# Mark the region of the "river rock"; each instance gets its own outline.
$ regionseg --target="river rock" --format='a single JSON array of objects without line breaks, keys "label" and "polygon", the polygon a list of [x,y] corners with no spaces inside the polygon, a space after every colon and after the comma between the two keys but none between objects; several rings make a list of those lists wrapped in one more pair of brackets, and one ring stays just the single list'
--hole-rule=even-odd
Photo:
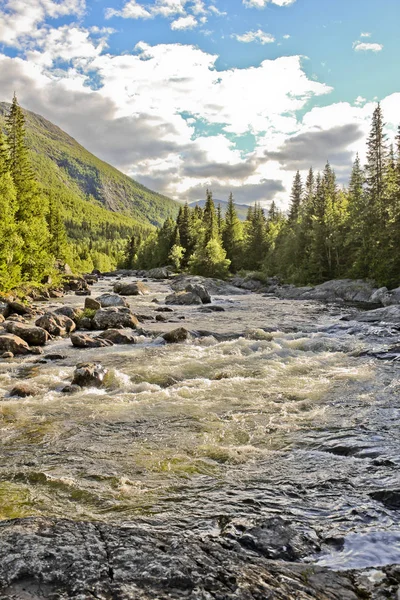
[{"label": "river rock", "polygon": [[193,293],[200,297],[201,300],[203,304],[210,304],[211,302],[211,297],[205,286],[200,284],[194,283],[188,285],[185,289],[186,293],[187,292]]},{"label": "river rock", "polygon": [[5,352],[1,354],[1,358],[4,359],[10,359],[14,358],[14,354],[11,352]]},{"label": "river rock", "polygon": [[1,300],[0,301],[0,315],[6,318],[9,316],[10,312],[10,310],[8,302]]},{"label": "river rock", "polygon": [[62,298],[64,295],[64,291],[61,289],[50,289],[49,291],[49,295],[51,299]]},{"label": "river rock", "polygon": [[10,352],[14,355],[22,355],[30,352],[29,344],[21,338],[13,334],[0,334],[0,352]]},{"label": "river rock", "polygon": [[186,290],[189,285],[200,285],[204,287],[211,296],[218,295],[245,295],[249,293],[247,290],[240,289],[229,282],[218,279],[204,277],[200,276],[184,275],[176,276],[171,283],[171,288],[177,292]]},{"label": "river rock", "polygon": [[4,323],[4,327],[8,333],[14,334],[18,336],[24,340],[30,345],[37,346],[41,346],[45,345],[49,338],[49,333],[44,329],[39,326],[28,325],[28,324],[9,321]]},{"label": "river rock", "polygon": [[64,275],[64,281],[63,285],[64,291],[84,291],[88,290],[88,285],[83,277],[78,277],[71,275]]},{"label": "river rock", "polygon": [[96,298],[96,299],[100,304],[102,308],[117,307],[127,307],[127,303],[126,300],[117,294],[110,293],[106,293]]},{"label": "river rock", "polygon": [[167,296],[165,300],[165,304],[170,305],[199,305],[203,304],[201,298],[196,293],[183,291],[181,292],[176,292]]},{"label": "river rock", "polygon": [[44,329],[52,335],[56,336],[63,337],[74,331],[76,329],[76,325],[74,321],[68,317],[62,314],[46,313],[40,317],[36,320],[35,325]]},{"label": "river rock", "polygon": [[114,344],[110,341],[104,339],[94,338],[86,334],[80,333],[73,333],[70,338],[73,346],[79,348],[95,348],[102,347],[111,346]]},{"label": "river rock", "polygon": [[12,397],[26,397],[35,395],[38,393],[38,389],[34,386],[26,382],[18,382],[13,388],[10,393],[11,398]]},{"label": "river rock", "polygon": [[371,283],[361,280],[344,279],[342,280],[335,280],[329,281],[317,286],[312,289],[301,294],[301,297],[305,299],[319,300],[329,302],[335,302],[340,301],[369,304],[373,304],[371,298],[377,290]]},{"label": "river rock", "polygon": [[33,314],[33,312],[31,308],[21,302],[17,301],[13,301],[9,303],[9,307],[10,313],[16,313],[16,314],[24,316],[25,315],[29,315]]},{"label": "river rock", "polygon": [[382,297],[381,301],[384,306],[396,305],[400,305],[400,287],[397,288],[389,291],[386,291],[386,293],[382,295]]},{"label": "river rock", "polygon": [[225,312],[225,308],[221,307],[223,306],[216,305],[212,305],[214,306],[204,306],[199,308],[198,311],[204,313],[221,312]]},{"label": "river rock", "polygon": [[162,338],[168,343],[180,343],[185,341],[190,338],[190,334],[189,331],[184,328],[177,328],[177,329],[167,332],[162,335]]},{"label": "river rock", "polygon": [[104,384],[104,379],[107,373],[107,369],[104,368],[101,364],[97,363],[80,363],[76,367],[71,385],[77,385],[81,387],[100,387]]},{"label": "river rock", "polygon": [[396,599],[400,579],[400,569],[395,566],[381,567],[382,576],[376,580],[368,596],[362,592],[360,581],[362,575],[371,576],[371,570],[340,572],[310,564],[272,560],[223,534],[208,535],[204,532],[190,531],[170,532],[166,526],[137,521],[118,526],[101,522],[83,522],[41,517],[0,521],[0,597],[9,600],[49,598],[84,600],[89,598],[131,600],[296,600],[355,600],[363,598],[370,600]]},{"label": "river rock", "polygon": [[168,279],[171,275],[171,271],[166,267],[162,267],[158,268],[155,268],[150,270],[146,272],[147,277],[154,279]]},{"label": "river rock", "polygon": [[145,295],[150,292],[149,288],[141,282],[126,283],[122,282],[117,282],[114,286],[114,292],[120,294],[124,296],[130,296]]},{"label": "river rock", "polygon": [[129,308],[121,307],[110,307],[112,308],[101,309],[96,312],[93,318],[93,322],[94,328],[99,330],[112,329],[118,329],[128,327],[135,329],[138,327],[139,323],[135,315],[131,312]]},{"label": "river rock", "polygon": [[169,319],[168,318],[161,314],[157,314],[155,319],[156,319],[157,322],[165,322]]},{"label": "river rock", "polygon": [[137,338],[132,334],[131,330],[123,329],[109,329],[98,335],[96,339],[108,340],[115,344],[134,344],[137,342]]},{"label": "river rock", "polygon": [[82,309],[72,307],[72,306],[67,305],[63,305],[55,310],[54,313],[57,315],[63,315],[69,318],[75,322],[76,323],[78,322],[81,317],[83,312]]},{"label": "river rock", "polygon": [[86,297],[85,299],[85,303],[84,305],[85,309],[95,310],[99,310],[101,307],[101,303],[97,300],[90,297]]},{"label": "river rock", "polygon": [[355,320],[362,322],[379,323],[377,322],[386,323],[400,323],[400,306],[394,305],[367,311],[362,313],[355,317]]}]

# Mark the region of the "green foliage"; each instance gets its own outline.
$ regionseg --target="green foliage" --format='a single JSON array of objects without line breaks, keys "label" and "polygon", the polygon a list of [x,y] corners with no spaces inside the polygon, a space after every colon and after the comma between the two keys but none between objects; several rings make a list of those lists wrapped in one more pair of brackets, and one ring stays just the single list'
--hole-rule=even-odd
[{"label": "green foliage", "polygon": [[226,257],[226,253],[218,239],[212,238],[204,245],[200,244],[189,261],[189,266],[190,270],[193,274],[211,277],[224,278],[228,275],[230,262]]}]

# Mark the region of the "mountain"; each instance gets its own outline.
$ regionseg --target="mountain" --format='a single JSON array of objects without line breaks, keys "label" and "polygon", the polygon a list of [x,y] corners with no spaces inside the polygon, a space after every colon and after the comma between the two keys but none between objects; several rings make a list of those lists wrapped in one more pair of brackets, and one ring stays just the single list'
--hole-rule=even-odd
[{"label": "mountain", "polygon": [[[242,221],[246,220],[246,218],[249,207],[248,205],[238,204],[235,203],[235,208],[237,212],[238,218]],[[228,205],[228,201],[222,200],[214,199],[214,203],[217,208],[220,203],[223,215],[225,215]],[[206,200],[200,200],[189,203],[189,206],[193,208],[197,205],[204,208]]]},{"label": "mountain", "polygon": [[[139,225],[146,226],[161,225],[168,216],[175,217],[179,208],[179,203],[150,190],[90,153],[74,139],[58,127],[38,114],[24,110],[26,122],[26,142],[31,152],[31,160],[39,181],[45,188],[62,196],[62,205],[66,222],[73,221],[78,217],[78,222],[82,224],[82,219],[90,222],[120,223],[128,226]],[[4,117],[10,107],[9,103],[0,103],[0,124],[4,124]]]}]

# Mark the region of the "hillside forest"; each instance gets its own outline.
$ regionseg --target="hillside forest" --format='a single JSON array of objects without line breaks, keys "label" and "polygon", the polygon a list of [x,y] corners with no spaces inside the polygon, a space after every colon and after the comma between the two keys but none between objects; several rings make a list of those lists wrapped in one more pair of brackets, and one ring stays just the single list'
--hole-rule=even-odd
[{"label": "hillside forest", "polygon": [[295,175],[291,192],[289,209],[286,215],[272,202],[267,216],[260,205],[250,206],[245,222],[239,221],[232,194],[224,217],[219,206],[215,207],[211,191],[207,191],[206,206],[190,208],[187,204],[180,208],[177,220],[167,219],[161,229],[148,235],[144,240],[132,235],[127,248],[125,266],[129,268],[149,268],[167,264],[201,275],[220,277],[243,270],[259,272],[261,277],[278,276],[284,281],[299,285],[314,284],[337,278],[364,278],[389,287],[399,286],[400,279],[400,126],[395,141],[395,147],[388,145],[381,108],[379,104],[374,111],[368,142],[366,166],[362,165],[358,155],[354,161],[348,187],[339,187],[335,173],[328,161],[322,173],[310,169],[304,182],[299,172]]},{"label": "hillside forest", "polygon": [[[182,205],[175,220],[170,215],[159,229],[146,222],[104,208],[95,203],[70,204],[74,210],[67,211],[71,196],[69,189],[58,182],[47,182],[33,169],[30,152],[26,142],[24,114],[15,96],[5,118],[5,133],[0,136],[0,290],[7,291],[26,282],[41,282],[45,276],[56,272],[56,265],[68,263],[75,272],[90,271],[94,268],[107,271],[119,267],[131,269],[146,269],[169,264],[175,269],[208,276],[223,277],[242,271],[257,271],[262,276],[278,276],[285,281],[297,284],[311,284],[342,277],[372,279],[380,284],[394,287],[400,282],[400,126],[394,147],[388,146],[381,106],[377,106],[374,112],[368,142],[366,166],[356,157],[347,187],[339,187],[333,168],[327,163],[321,174],[310,168],[305,182],[298,171],[294,179],[288,213],[284,214],[273,202],[267,214],[259,204],[249,207],[246,221],[239,220],[232,193],[225,214],[214,204],[211,191],[207,191],[205,207]],[[168,213],[174,215],[174,206],[169,199]]]}]

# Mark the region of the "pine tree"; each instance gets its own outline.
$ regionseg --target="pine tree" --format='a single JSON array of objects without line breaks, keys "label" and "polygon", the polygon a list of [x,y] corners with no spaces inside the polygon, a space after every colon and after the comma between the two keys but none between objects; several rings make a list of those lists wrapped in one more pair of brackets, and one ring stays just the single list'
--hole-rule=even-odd
[{"label": "pine tree", "polygon": [[10,154],[10,170],[16,192],[16,211],[15,216],[18,227],[18,233],[23,241],[23,254],[21,268],[23,278],[27,280],[40,281],[51,266],[51,257],[48,250],[49,246],[49,234],[46,219],[46,201],[38,188],[29,159],[28,150],[25,143],[25,136],[24,117],[15,95],[9,112],[6,118],[6,125],[8,137],[8,143]]},{"label": "pine tree", "polygon": [[246,234],[245,249],[244,266],[249,269],[253,270],[257,270],[261,269],[263,263],[267,252],[267,236],[266,221],[264,211],[261,207],[261,205],[257,203],[252,209],[247,212],[250,219],[246,220]]},{"label": "pine tree", "polygon": [[294,178],[291,194],[291,202],[289,212],[288,221],[290,225],[295,224],[299,216],[300,208],[302,200],[303,194],[303,186],[300,173],[298,170]]},{"label": "pine tree", "polygon": [[203,224],[205,231],[205,243],[207,244],[210,240],[215,239],[219,239],[218,222],[211,190],[206,190],[206,201],[203,213]]},{"label": "pine tree", "polygon": [[50,195],[48,204],[49,208],[47,220],[48,220],[48,227],[50,236],[49,245],[50,252],[54,258],[65,260],[67,252],[68,244],[66,232],[63,220],[61,214],[59,200],[52,195]]},{"label": "pine tree", "polygon": [[236,213],[232,192],[229,197],[227,209],[225,217],[225,225],[222,236],[223,244],[227,257],[231,262],[231,271],[235,273],[241,268],[242,264],[241,257],[243,242],[243,227]]}]

